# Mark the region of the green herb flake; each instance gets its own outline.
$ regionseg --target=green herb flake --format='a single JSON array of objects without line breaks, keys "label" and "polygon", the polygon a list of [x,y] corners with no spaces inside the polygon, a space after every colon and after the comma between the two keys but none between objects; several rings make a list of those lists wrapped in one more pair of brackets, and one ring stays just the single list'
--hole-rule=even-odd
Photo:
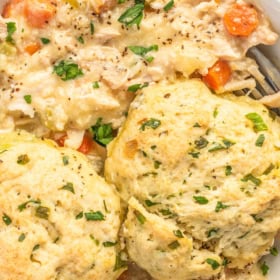
[{"label": "green herb flake", "polygon": [[271,163],[268,167],[263,173],[263,175],[268,175],[275,167],[275,165]]},{"label": "green herb flake", "polygon": [[94,126],[91,127],[91,130],[94,135],[93,138],[97,143],[105,147],[107,145],[113,140],[113,131],[112,124],[110,123],[106,124],[102,124],[102,118],[99,118]]},{"label": "green herb flake", "polygon": [[90,31],[91,35],[93,35],[95,30],[94,22],[92,20],[90,23]]},{"label": "green herb flake", "polygon": [[192,126],[195,128],[200,128],[202,126],[197,122]]},{"label": "green herb flake", "polygon": [[159,127],[161,125],[161,121],[157,119],[152,118],[148,120],[143,123],[142,124],[140,128],[140,130],[145,131],[146,128],[150,128],[155,129]]},{"label": "green herb flake", "polygon": [[139,28],[142,18],[143,18],[144,4],[140,3],[141,4],[137,4],[132,7],[128,8],[118,19],[119,22],[122,23],[126,26],[128,26],[128,27],[133,25],[136,24],[138,28]]},{"label": "green herb flake", "polygon": [[213,236],[217,235],[217,234],[219,230],[219,228],[214,228],[210,229],[207,233],[207,237],[209,238]]},{"label": "green herb flake", "polygon": [[207,139],[201,136],[197,141],[196,139],[194,143],[197,149],[201,149],[205,148],[208,144],[209,143]]},{"label": "green herb flake", "polygon": [[196,203],[203,205],[208,204],[209,200],[205,197],[201,196],[193,196],[193,200],[194,199]]},{"label": "green herb flake", "polygon": [[40,244],[37,244],[33,247],[32,252],[33,252],[39,249],[40,248]]},{"label": "green herb flake", "polygon": [[271,249],[270,247],[270,254],[274,256],[278,256],[279,253],[277,248],[276,247],[272,247]]},{"label": "green herb flake", "polygon": [[130,92],[136,93],[135,92],[148,86],[149,85],[146,81],[144,84],[134,84],[128,87],[127,91]]},{"label": "green herb flake", "polygon": [[84,44],[84,40],[83,36],[79,36],[77,39],[77,41],[81,43],[82,44]]},{"label": "green herb flake", "polygon": [[92,234],[90,234],[90,238],[95,242],[96,246],[99,246],[100,242],[99,240],[95,239],[94,235]]},{"label": "green herb flake", "polygon": [[46,221],[49,217],[50,209],[47,207],[42,206],[38,206],[36,209],[35,214],[35,216],[42,219],[46,219]]},{"label": "green herb flake", "polygon": [[16,32],[17,28],[16,27],[16,23],[14,22],[7,22],[6,25],[7,31],[6,42],[13,44],[15,43],[14,38],[13,40],[12,35]]},{"label": "green herb flake", "polygon": [[173,213],[169,210],[171,209],[160,209],[159,211],[162,215],[166,216],[173,215]]},{"label": "green herb flake", "polygon": [[55,65],[54,66],[54,70],[53,72],[57,74],[61,79],[61,80],[66,81],[71,80],[83,75],[83,73],[81,69],[79,68],[78,64],[76,64],[71,61],[65,61],[63,60],[61,61]]},{"label": "green herb flake", "polygon": [[192,156],[194,158],[199,158],[200,152],[192,151],[193,152],[188,152],[188,154]]},{"label": "green herb flake", "polygon": [[110,212],[107,207],[106,202],[104,199],[103,202],[104,209],[106,213],[110,213]]},{"label": "green herb flake", "polygon": [[217,117],[219,112],[218,113],[218,108],[215,108],[213,112],[213,117],[216,118]]},{"label": "green herb flake", "polygon": [[172,0],[168,2],[163,8],[164,11],[167,12],[174,6],[174,0]]},{"label": "green herb flake", "polygon": [[42,43],[42,44],[46,45],[50,43],[50,39],[42,37],[41,39],[40,37],[40,39]]},{"label": "green herb flake", "polygon": [[259,186],[262,182],[262,181],[254,176],[250,173],[250,174],[245,175],[241,180],[242,182],[246,182],[250,181],[257,186]]},{"label": "green herb flake", "polygon": [[85,217],[87,221],[101,221],[105,220],[105,218],[102,212],[100,211],[95,211],[97,212],[91,211],[89,212],[84,213]]},{"label": "green herb flake", "polygon": [[116,271],[123,268],[127,267],[127,261],[123,260],[122,261],[121,254],[120,252],[117,256],[116,254],[116,258],[114,267],[113,271]]},{"label": "green herb flake", "polygon": [[27,205],[30,203],[40,204],[41,202],[42,201],[38,200],[31,199],[19,205],[18,206],[18,210],[21,212],[26,209]]},{"label": "green herb flake", "polygon": [[104,247],[112,247],[116,245],[118,243],[116,242],[106,241],[102,243]]},{"label": "green herb flake", "polygon": [[101,87],[100,86],[98,82],[96,81],[92,83],[92,85],[93,89],[97,89]]},{"label": "green herb flake", "polygon": [[23,242],[25,240],[26,236],[24,233],[21,233],[19,237],[18,238],[18,242]]},{"label": "green herb flake", "polygon": [[264,134],[260,134],[257,139],[255,143],[256,146],[258,147],[262,147],[265,140],[265,135]]},{"label": "green herb flake", "polygon": [[69,156],[63,156],[62,159],[63,165],[65,165],[65,166],[69,164]]},{"label": "green herb flake", "polygon": [[161,166],[162,163],[159,161],[155,160],[154,163],[154,168],[157,169]]},{"label": "green herb flake", "polygon": [[214,145],[207,151],[209,152],[213,152],[217,151],[224,150],[228,149],[235,144],[235,143],[227,139],[223,139],[225,140],[222,140],[223,144],[219,143],[214,143]]},{"label": "green herb flake", "polygon": [[141,223],[139,224],[143,224],[147,221],[146,220],[145,216],[141,213],[139,211],[135,210],[134,213],[134,214],[139,222]]},{"label": "green herb flake", "polygon": [[221,266],[220,265],[216,260],[209,258],[207,258],[206,261],[206,263],[210,265],[214,271],[215,270],[217,269]]},{"label": "green herb flake", "polygon": [[3,221],[7,226],[11,224],[12,222],[11,218],[6,214],[4,212],[2,218]]},{"label": "green herb flake", "polygon": [[32,102],[32,96],[30,95],[24,95],[24,99],[27,104],[31,104]]},{"label": "green herb flake", "polygon": [[155,57],[150,56],[146,56],[147,53],[153,51],[158,51],[158,45],[152,45],[148,47],[138,46],[128,46],[128,50],[129,48],[133,53],[142,57],[148,62],[152,62],[154,58]]},{"label": "green herb flake", "polygon": [[66,190],[73,193],[74,195],[75,193],[75,192],[74,188],[73,183],[69,182],[67,182],[64,186],[59,189],[62,190]]},{"label": "green herb flake", "polygon": [[225,168],[225,174],[226,176],[230,176],[232,173],[232,167],[229,165],[228,164]]},{"label": "green herb flake", "polygon": [[174,230],[173,233],[176,237],[181,238],[183,238],[184,237],[182,232],[180,231],[182,230],[177,229],[179,230]]},{"label": "green herb flake", "polygon": [[223,202],[218,201],[215,208],[215,212],[219,212],[224,209],[228,208],[229,206],[222,203]]},{"label": "green herb flake", "polygon": [[83,211],[82,211],[76,215],[75,218],[76,220],[84,218],[83,217]]},{"label": "green herb flake", "polygon": [[255,214],[253,214],[251,215],[254,220],[258,223],[262,222],[263,220],[263,218],[259,217]]},{"label": "green herb flake", "polygon": [[267,275],[270,268],[269,267],[266,263],[267,262],[263,262],[260,267],[260,268],[264,277],[265,276]]},{"label": "green herb flake", "polygon": [[178,248],[179,246],[180,248],[180,244],[177,240],[175,241],[174,241],[169,244],[168,243],[168,247],[172,250],[174,250]]},{"label": "green herb flake", "polygon": [[264,122],[261,116],[258,114],[254,112],[252,113],[246,114],[245,117],[250,120],[253,124],[253,128],[255,132],[264,131],[268,130],[268,128],[267,126]]},{"label": "green herb flake", "polygon": [[147,207],[151,207],[159,204],[161,203],[154,202],[150,200],[145,200],[145,203]]},{"label": "green herb flake", "polygon": [[23,165],[27,164],[30,160],[27,154],[23,154],[19,156],[18,155],[17,162],[18,164]]}]

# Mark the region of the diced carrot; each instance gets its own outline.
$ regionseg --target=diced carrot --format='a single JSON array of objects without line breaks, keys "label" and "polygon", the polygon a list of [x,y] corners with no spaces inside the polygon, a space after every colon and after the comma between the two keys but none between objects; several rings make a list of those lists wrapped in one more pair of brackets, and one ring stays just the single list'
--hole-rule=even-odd
[{"label": "diced carrot", "polygon": [[55,5],[49,0],[26,0],[25,2],[24,13],[28,23],[33,27],[37,28],[41,28],[52,19],[55,14],[56,10]]},{"label": "diced carrot", "polygon": [[224,24],[227,30],[231,35],[247,37],[248,36],[257,28],[259,24],[258,13],[256,9],[251,5],[245,4],[235,4],[230,8],[228,9],[224,15]]},{"label": "diced carrot", "polygon": [[32,43],[28,45],[24,48],[25,52],[26,52],[30,55],[32,55],[40,49],[41,47],[39,43],[35,42],[36,43]]},{"label": "diced carrot", "polygon": [[14,11],[15,7],[18,3],[22,2],[24,0],[12,0],[8,2],[7,2],[3,8],[2,14],[3,18],[8,18],[12,16],[12,12]]},{"label": "diced carrot", "polygon": [[222,60],[218,60],[212,67],[208,69],[208,74],[203,77],[203,81],[212,89],[217,90],[225,85],[229,80],[231,76],[231,69],[229,65],[226,61]]},{"label": "diced carrot", "polygon": [[93,146],[93,140],[91,136],[87,134],[85,134],[83,138],[83,140],[80,146],[77,150],[80,152],[84,154],[88,154],[91,150]]},{"label": "diced carrot", "polygon": [[65,141],[67,139],[67,135],[65,134],[63,135],[59,138],[55,140],[56,142],[60,147],[64,147]]}]

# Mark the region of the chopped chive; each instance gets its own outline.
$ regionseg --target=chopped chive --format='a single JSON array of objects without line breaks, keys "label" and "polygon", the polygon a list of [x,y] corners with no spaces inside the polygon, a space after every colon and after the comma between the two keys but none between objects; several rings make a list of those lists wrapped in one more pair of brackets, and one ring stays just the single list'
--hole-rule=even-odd
[{"label": "chopped chive", "polygon": [[23,165],[27,164],[30,160],[27,154],[23,154],[23,155],[18,156],[17,161],[18,164]]},{"label": "chopped chive", "polygon": [[265,263],[267,262],[263,262],[260,267],[260,268],[264,277],[265,276],[268,274],[269,268],[269,266]]},{"label": "chopped chive", "polygon": [[246,182],[250,181],[257,186],[259,186],[262,182],[262,181],[254,176],[250,173],[250,174],[245,175],[241,180],[241,181]]},{"label": "chopped chive", "polygon": [[100,86],[98,82],[96,80],[94,83],[93,81],[92,87],[95,89],[100,88]]},{"label": "chopped chive", "polygon": [[26,236],[24,233],[21,233],[19,237],[18,238],[18,242],[23,242],[25,240]]},{"label": "chopped chive", "polygon": [[24,95],[24,99],[27,104],[31,104],[32,102],[32,96],[30,95]]},{"label": "chopped chive", "polygon": [[255,143],[256,146],[258,147],[262,147],[265,140],[265,138],[264,134],[260,134],[257,139]]},{"label": "chopped chive", "polygon": [[157,119],[152,118],[148,120],[143,123],[142,124],[140,128],[140,130],[145,131],[146,128],[150,128],[155,129],[159,127],[161,125],[161,121]]},{"label": "chopped chive", "polygon": [[174,230],[173,232],[175,236],[179,238],[183,238],[184,237],[182,232],[180,231],[182,230],[177,229],[179,230]]},{"label": "chopped chive", "polygon": [[218,269],[220,266],[220,265],[216,260],[209,258],[206,259],[206,263],[208,263],[212,268],[214,270]]},{"label": "chopped chive", "polygon": [[35,214],[36,217],[44,219],[48,219],[50,211],[51,210],[47,207],[42,206],[38,206],[36,209]]},{"label": "chopped chive", "polygon": [[74,195],[75,193],[75,192],[74,188],[73,183],[69,182],[67,182],[64,186],[59,189],[62,190],[66,190],[73,193]]},{"label": "chopped chive", "polygon": [[172,0],[168,2],[163,8],[164,11],[167,12],[174,6],[174,0]]},{"label": "chopped chive", "polygon": [[208,199],[202,196],[193,196],[193,198],[196,202],[197,203],[203,205],[207,204],[209,201]]},{"label": "chopped chive", "polygon": [[201,136],[197,141],[196,139],[194,143],[197,149],[201,149],[205,148],[208,144],[209,143],[207,139]]},{"label": "chopped chive", "polygon": [[3,222],[7,225],[7,226],[11,224],[12,222],[11,218],[6,214],[4,213],[2,217]]},{"label": "chopped chive", "polygon": [[268,128],[267,126],[264,122],[261,116],[258,114],[254,112],[252,113],[246,114],[245,117],[250,120],[253,124],[253,128],[255,132],[264,131],[268,130]]},{"label": "chopped chive", "polygon": [[228,208],[229,206],[222,203],[223,202],[218,201],[215,208],[215,212],[219,212],[224,209]]},{"label": "chopped chive", "polygon": [[140,224],[144,224],[146,221],[146,220],[145,216],[141,213],[139,211],[135,210],[134,213],[137,219],[140,223]]},{"label": "chopped chive", "polygon": [[76,215],[75,218],[75,219],[79,219],[83,218],[83,212],[82,211]]},{"label": "chopped chive", "polygon": [[168,245],[169,248],[173,250],[177,249],[180,245],[180,244],[177,240],[175,241],[174,241],[169,244]]},{"label": "chopped chive", "polygon": [[68,165],[69,163],[69,156],[63,156],[62,159],[64,165]]},{"label": "chopped chive", "polygon": [[117,244],[117,240],[116,242],[106,241],[102,243],[104,247],[112,247],[116,245]]},{"label": "chopped chive", "polygon": [[160,204],[161,203],[153,202],[150,200],[145,200],[145,205],[146,203],[147,207],[149,207]]},{"label": "chopped chive", "polygon": [[85,217],[87,221],[101,221],[105,220],[105,218],[102,212],[101,211],[97,211],[95,212],[92,211],[84,213]]},{"label": "chopped chive", "polygon": [[26,209],[27,205],[30,203],[40,204],[41,202],[42,201],[38,200],[31,199],[19,205],[18,206],[18,210],[21,212]]},{"label": "chopped chive", "polygon": [[40,37],[41,42],[45,45],[49,44],[50,43],[50,39],[42,37],[41,39]]},{"label": "chopped chive", "polygon": [[94,23],[92,20],[90,23],[90,31],[91,35],[93,35],[95,30]]},{"label": "chopped chive", "polygon": [[225,167],[225,175],[228,176],[232,174],[232,167],[228,165]]}]

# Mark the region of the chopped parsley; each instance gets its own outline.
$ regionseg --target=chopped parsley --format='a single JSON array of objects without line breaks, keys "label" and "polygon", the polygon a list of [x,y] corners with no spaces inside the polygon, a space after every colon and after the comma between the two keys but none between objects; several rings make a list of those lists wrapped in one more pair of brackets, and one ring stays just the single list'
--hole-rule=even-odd
[{"label": "chopped parsley", "polygon": [[198,128],[202,127],[201,126],[197,121],[193,126],[193,127]]},{"label": "chopped parsley", "polygon": [[95,89],[100,88],[100,86],[98,82],[96,81],[92,83],[92,87]]},{"label": "chopped parsley", "polygon": [[159,168],[162,163],[159,161],[155,160],[154,163],[154,168],[157,169]]},{"label": "chopped parsley", "polygon": [[127,261],[123,260],[122,261],[121,254],[120,252],[117,256],[116,254],[116,258],[114,267],[113,271],[116,271],[122,268],[127,267]]},{"label": "chopped parsley", "polygon": [[214,143],[214,146],[213,146],[207,151],[212,152],[228,149],[235,144],[235,143],[227,139],[223,139],[225,140],[222,140],[223,144],[219,143]]},{"label": "chopped parsley", "polygon": [[232,174],[232,167],[229,165],[228,164],[225,168],[225,175],[228,176]]},{"label": "chopped parsley", "polygon": [[81,36],[80,35],[77,39],[79,43],[80,42],[82,44],[84,44],[84,38]]},{"label": "chopped parsley", "polygon": [[11,224],[12,222],[11,218],[6,214],[4,212],[2,218],[3,221],[7,226]]},{"label": "chopped parsley", "polygon": [[220,228],[214,228],[210,229],[207,233],[207,237],[209,238],[216,235],[218,233],[219,229]]},{"label": "chopped parsley", "polygon": [[31,199],[19,205],[18,206],[18,210],[21,212],[26,209],[27,205],[30,203],[40,204],[41,202],[42,201],[38,200]]},{"label": "chopped parsley", "polygon": [[255,143],[256,146],[258,147],[262,147],[265,140],[265,138],[264,134],[260,134],[257,139]]},{"label": "chopped parsley", "polygon": [[95,30],[94,23],[92,20],[90,23],[90,31],[91,35],[93,35]]},{"label": "chopped parsley", "polygon": [[97,143],[103,146],[105,146],[110,143],[113,139],[113,131],[111,123],[103,124],[102,123],[102,118],[99,118],[94,126],[91,127],[91,131],[92,131],[94,135],[93,138]]},{"label": "chopped parsley", "polygon": [[148,86],[149,85],[146,81],[144,84],[134,84],[128,87],[127,91],[135,93],[135,92]]},{"label": "chopped parsley", "polygon": [[175,241],[174,241],[169,244],[168,243],[168,247],[172,250],[173,250],[177,249],[180,245],[180,244],[177,240]]},{"label": "chopped parsley", "polygon": [[8,22],[6,23],[7,31],[6,42],[13,44],[15,43],[14,38],[13,40],[12,35],[16,32],[17,28],[16,27],[16,23],[14,22]]},{"label": "chopped parsley", "polygon": [[92,234],[90,234],[90,238],[95,242],[96,246],[99,246],[100,242],[99,240],[95,239],[94,235]]},{"label": "chopped parsley", "polygon": [[95,211],[97,212],[92,211],[84,213],[85,217],[87,221],[101,221],[105,220],[104,214],[100,211]]},{"label": "chopped parsley", "polygon": [[175,236],[179,238],[183,238],[184,237],[182,232],[180,231],[182,230],[177,229],[179,230],[174,230],[173,232]]},{"label": "chopped parsley", "polygon": [[50,210],[48,207],[40,206],[39,205],[36,209],[35,214],[35,216],[42,219],[46,219],[47,220],[49,216]]},{"label": "chopped parsley", "polygon": [[157,119],[152,118],[148,120],[141,124],[140,130],[145,131],[146,128],[150,128],[154,129],[158,128],[161,124],[161,121]]},{"label": "chopped parsley", "polygon": [[215,270],[217,269],[221,266],[220,265],[216,260],[209,258],[207,258],[206,261],[206,263],[210,265],[214,271]]},{"label": "chopped parsley", "polygon": [[57,74],[61,79],[61,80],[66,81],[71,80],[83,75],[83,73],[81,69],[79,68],[78,64],[73,63],[72,61],[67,61],[63,60],[61,61],[55,65],[54,66],[54,70],[53,72]]},{"label": "chopped parsley", "polygon": [[208,144],[209,143],[207,139],[201,136],[197,141],[196,139],[194,143],[197,149],[201,149],[205,148]]},{"label": "chopped parsley", "polygon": [[134,213],[134,214],[139,222],[141,223],[139,224],[143,224],[147,221],[146,220],[145,216],[141,213],[139,211],[135,210]]},{"label": "chopped parsley", "polygon": [[219,212],[224,209],[228,208],[229,206],[222,203],[223,202],[218,201],[216,205],[215,212]]},{"label": "chopped parsley", "polygon": [[151,200],[145,200],[145,204],[148,206],[146,207],[150,207],[156,205],[160,204],[156,202],[152,202]]},{"label": "chopped parsley", "polygon": [[30,160],[27,154],[23,154],[23,155],[18,156],[17,163],[21,165],[23,165],[27,164]]},{"label": "chopped parsley", "polygon": [[194,199],[196,203],[203,205],[208,204],[209,200],[205,197],[201,196],[193,196],[193,200]]},{"label": "chopped parsley", "polygon": [[263,220],[263,218],[259,217],[255,214],[253,214],[251,215],[254,220],[258,223],[262,222]]},{"label": "chopped parsley", "polygon": [[75,219],[79,220],[77,219],[82,219],[83,217],[83,212],[82,211],[76,215],[75,218]]},{"label": "chopped parsley", "polygon": [[267,262],[263,262],[260,267],[260,268],[264,277],[265,276],[268,274],[269,268],[269,266],[265,263]]},{"label": "chopped parsley", "polygon": [[50,43],[50,39],[42,37],[41,39],[40,39],[43,44],[46,45]]},{"label": "chopped parsley", "polygon": [[250,174],[245,175],[241,180],[241,181],[246,182],[250,181],[257,186],[259,186],[262,182],[262,181],[254,176],[250,173]]},{"label": "chopped parsley", "polygon": [[263,173],[263,175],[268,175],[275,167],[275,165],[271,163],[268,167]]},{"label": "chopped parsley", "polygon": [[278,256],[279,252],[278,254],[278,249],[276,247],[272,247],[271,249],[270,247],[270,254],[274,256]]},{"label": "chopped parsley", "polygon": [[75,192],[74,188],[73,183],[69,182],[67,182],[64,186],[59,189],[62,190],[66,190],[73,193],[74,195],[75,193]]},{"label": "chopped parsley", "polygon": [[132,51],[133,53],[142,57],[148,62],[152,62],[154,58],[153,56],[146,56],[148,52],[154,51],[158,51],[158,45],[152,45],[148,47],[138,46],[128,46],[128,49]]},{"label": "chopped parsley", "polygon": [[268,128],[267,126],[264,122],[261,116],[258,114],[254,112],[252,113],[246,114],[245,117],[250,120],[253,124],[253,128],[255,132],[264,131],[268,130]]},{"label": "chopped parsley", "polygon": [[103,200],[103,205],[106,213],[110,213],[110,212],[107,207],[106,202],[107,201]]},{"label": "chopped parsley", "polygon": [[33,247],[32,252],[38,250],[40,248],[40,244],[37,244]]},{"label": "chopped parsley", "polygon": [[143,17],[144,5],[143,3],[139,3],[127,9],[118,19],[119,22],[124,24],[125,26],[129,26],[128,27],[133,25],[136,24],[138,28],[139,28],[141,21]]},{"label": "chopped parsley", "polygon": [[170,0],[163,8],[164,11],[167,12],[174,6],[174,0]]},{"label": "chopped parsley", "polygon": [[199,158],[200,152],[193,151],[188,153],[188,154],[192,156],[194,158]]},{"label": "chopped parsley", "polygon": [[116,245],[117,244],[117,240],[116,242],[106,241],[102,243],[104,247],[112,247]]},{"label": "chopped parsley", "polygon": [[31,104],[32,102],[32,96],[30,95],[24,95],[24,99],[27,104]]},{"label": "chopped parsley", "polygon": [[18,238],[18,242],[23,242],[25,240],[26,236],[23,232],[21,235],[20,233],[20,236]]},{"label": "chopped parsley", "polygon": [[218,108],[215,108],[213,112],[213,117],[216,118],[219,112],[218,113]]},{"label": "chopped parsley", "polygon": [[64,156],[62,157],[63,165],[68,165],[69,163],[69,156]]}]

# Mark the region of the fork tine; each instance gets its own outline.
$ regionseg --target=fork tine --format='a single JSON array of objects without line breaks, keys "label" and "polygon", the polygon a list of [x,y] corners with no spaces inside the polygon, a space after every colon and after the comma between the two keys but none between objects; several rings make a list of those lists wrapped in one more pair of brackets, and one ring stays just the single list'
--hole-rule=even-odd
[{"label": "fork tine", "polygon": [[251,47],[248,52],[248,56],[249,56],[256,60],[260,70],[264,76],[266,81],[274,92],[272,92],[266,88],[265,82],[258,81],[267,93],[268,94],[272,94],[280,90],[280,73],[278,69],[275,66],[258,48],[254,47]]}]

